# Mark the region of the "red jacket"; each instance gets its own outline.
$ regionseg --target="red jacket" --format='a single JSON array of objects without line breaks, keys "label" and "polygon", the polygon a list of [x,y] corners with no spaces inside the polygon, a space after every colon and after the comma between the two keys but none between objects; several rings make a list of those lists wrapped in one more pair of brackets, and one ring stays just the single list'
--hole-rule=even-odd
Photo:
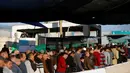
[{"label": "red jacket", "polygon": [[58,59],[57,72],[66,72],[66,69],[67,67],[65,59],[64,59],[61,55]]},{"label": "red jacket", "polygon": [[95,52],[93,53],[96,59],[95,64],[95,66],[100,66],[101,58],[100,60],[101,56],[100,58],[100,53],[99,52]]}]

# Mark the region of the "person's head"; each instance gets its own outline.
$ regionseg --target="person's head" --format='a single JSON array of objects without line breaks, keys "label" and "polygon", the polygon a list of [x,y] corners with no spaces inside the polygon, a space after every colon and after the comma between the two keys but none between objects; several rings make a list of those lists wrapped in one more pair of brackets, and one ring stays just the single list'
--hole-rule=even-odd
[{"label": "person's head", "polygon": [[82,62],[84,62],[84,57],[81,57],[80,60]]},{"label": "person's head", "polygon": [[104,51],[104,49],[101,49],[100,52],[103,53]]},{"label": "person's head", "polygon": [[0,56],[0,68],[3,68],[4,66],[4,58]]},{"label": "person's head", "polygon": [[110,52],[109,48],[106,48],[106,51],[109,52]]},{"label": "person's head", "polygon": [[38,53],[37,56],[39,59],[42,59],[43,55],[42,53]]},{"label": "person's head", "polygon": [[94,50],[98,50],[98,46],[94,46]]},{"label": "person's head", "polygon": [[20,54],[17,54],[16,56],[16,60],[15,62],[19,67],[20,63],[21,65]]},{"label": "person's head", "polygon": [[64,53],[63,57],[66,59],[67,59],[68,55],[67,53]]},{"label": "person's head", "polygon": [[68,54],[64,52],[60,54],[62,55],[61,56],[65,57],[63,58],[66,59],[67,59],[68,55]]},{"label": "person's head", "polygon": [[95,45],[94,50],[94,51],[99,52],[100,52],[100,50],[97,45],[96,47]]},{"label": "person's head", "polygon": [[89,47],[92,48],[92,46],[93,45],[89,44]]},{"label": "person's head", "polygon": [[24,61],[25,63],[26,57],[25,53],[20,53],[20,59],[23,63]]},{"label": "person's head", "polygon": [[20,55],[18,54],[16,55],[11,55],[10,57],[12,62],[13,62],[17,65],[19,66],[21,63],[20,59]]},{"label": "person's head", "polygon": [[85,54],[86,57],[89,57],[90,55],[89,51],[86,51]]},{"label": "person's head", "polygon": [[82,47],[78,47],[77,50],[78,53],[81,53],[82,51]]},{"label": "person's head", "polygon": [[89,51],[92,55],[94,51],[91,47],[91,49],[89,49]]},{"label": "person's head", "polygon": [[31,50],[27,50],[26,53],[27,54],[31,53]]},{"label": "person's head", "polygon": [[31,52],[29,55],[29,59],[33,61],[34,61],[34,56]]},{"label": "person's head", "polygon": [[4,46],[5,47],[7,47],[5,43]]},{"label": "person's head", "polygon": [[18,50],[15,50],[14,53],[14,55],[16,55],[20,53]]},{"label": "person's head", "polygon": [[75,56],[75,52],[73,50],[70,54],[70,56],[74,57]]},{"label": "person's head", "polygon": [[66,53],[70,52],[66,49],[65,52]]},{"label": "person's head", "polygon": [[12,69],[12,62],[9,60],[5,60],[4,62],[6,67],[10,69]]},{"label": "person's head", "polygon": [[8,58],[8,53],[5,51],[1,51],[0,53],[0,57],[1,56],[6,59]]},{"label": "person's head", "polygon": [[48,54],[43,54],[43,59],[46,60],[48,59]]}]

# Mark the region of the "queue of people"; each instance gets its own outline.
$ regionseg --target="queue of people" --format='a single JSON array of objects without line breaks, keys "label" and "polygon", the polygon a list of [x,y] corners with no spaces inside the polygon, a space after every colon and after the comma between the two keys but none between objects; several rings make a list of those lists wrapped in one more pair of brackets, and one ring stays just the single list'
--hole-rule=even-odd
[{"label": "queue of people", "polygon": [[107,46],[109,45],[103,46],[99,44],[92,47],[90,44],[90,47],[85,50],[82,48],[84,47],[72,48],[64,50],[56,51],[58,50],[48,50],[44,53],[42,53],[35,51],[27,50],[26,52],[22,53],[21,53],[17,50],[11,53],[8,52],[7,47],[4,47],[7,49],[5,50],[2,49],[0,53],[0,73],[65,73],[78,72],[87,70],[91,70],[105,67],[110,66],[121,63],[126,62],[127,62],[128,52],[127,48],[123,45],[115,45]]}]

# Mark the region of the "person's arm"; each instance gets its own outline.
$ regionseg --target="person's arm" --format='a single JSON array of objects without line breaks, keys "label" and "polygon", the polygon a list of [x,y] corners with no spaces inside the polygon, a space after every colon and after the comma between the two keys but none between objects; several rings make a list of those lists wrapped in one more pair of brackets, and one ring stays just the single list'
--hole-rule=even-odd
[{"label": "person's arm", "polygon": [[100,67],[100,62],[101,62],[100,58],[101,58],[99,53],[97,60],[97,63]]},{"label": "person's arm", "polygon": [[85,69],[89,69],[87,67],[88,62],[87,64],[87,60],[85,56],[84,61],[84,65]]},{"label": "person's arm", "polygon": [[108,54],[108,65],[112,64],[111,63],[111,57],[109,52]]},{"label": "person's arm", "polygon": [[71,66],[73,67],[77,66],[76,65],[73,58],[72,57],[70,61],[69,61]]},{"label": "person's arm", "polygon": [[105,57],[105,65],[107,65],[107,57],[106,53],[104,53]]},{"label": "person's arm", "polygon": [[81,70],[84,70],[82,66],[81,65],[80,56],[78,56],[77,59],[78,65]]},{"label": "person's arm", "polygon": [[116,50],[115,55],[116,59],[119,59],[119,52],[120,51]]}]

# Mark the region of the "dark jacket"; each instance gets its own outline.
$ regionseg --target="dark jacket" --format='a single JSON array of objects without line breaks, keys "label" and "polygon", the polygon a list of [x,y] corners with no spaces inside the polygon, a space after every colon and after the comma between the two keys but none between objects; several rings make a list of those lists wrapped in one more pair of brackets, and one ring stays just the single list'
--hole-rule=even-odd
[{"label": "dark jacket", "polygon": [[22,73],[27,73],[27,69],[24,62],[21,62],[20,66],[18,67],[21,69]]},{"label": "dark jacket", "polygon": [[0,67],[0,73],[3,73],[3,69],[4,68]]},{"label": "dark jacket", "polygon": [[49,73],[47,66],[46,60],[42,59],[44,69],[44,73]]},{"label": "dark jacket", "polygon": [[47,66],[49,73],[54,73],[54,69],[53,62],[52,56],[51,58],[46,60]]},{"label": "dark jacket", "polygon": [[68,64],[70,68],[76,67],[76,63],[74,62],[74,58],[72,56],[68,56],[68,58],[66,60],[67,66]]},{"label": "dark jacket", "polygon": [[72,56],[68,56],[68,58],[66,60],[67,65],[69,65],[68,72],[75,72],[76,70],[76,64],[73,57]]}]

